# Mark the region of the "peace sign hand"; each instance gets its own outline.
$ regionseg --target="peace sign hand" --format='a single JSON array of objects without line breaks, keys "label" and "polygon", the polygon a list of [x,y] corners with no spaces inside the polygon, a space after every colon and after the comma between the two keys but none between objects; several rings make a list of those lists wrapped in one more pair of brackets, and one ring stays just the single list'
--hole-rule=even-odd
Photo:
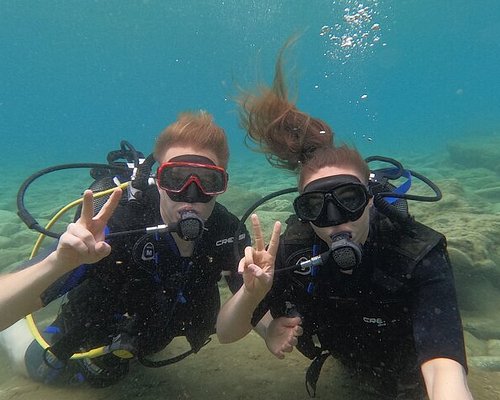
[{"label": "peace sign hand", "polygon": [[255,242],[254,248],[250,247],[245,247],[245,255],[240,261],[238,271],[243,275],[244,285],[244,290],[253,298],[258,301],[262,300],[272,286],[274,273],[275,261],[278,248],[281,225],[279,221],[275,222],[268,248],[266,250],[259,219],[256,214],[252,214],[251,218],[254,238]]},{"label": "peace sign hand", "polygon": [[55,253],[56,257],[56,263],[59,267],[68,271],[82,264],[90,264],[95,263],[110,254],[111,248],[104,240],[104,228],[118,205],[122,194],[122,189],[118,188],[114,190],[109,198],[96,216],[93,216],[93,194],[91,190],[84,191],[81,215],[79,219],[74,223],[69,224],[65,233],[61,236]]}]

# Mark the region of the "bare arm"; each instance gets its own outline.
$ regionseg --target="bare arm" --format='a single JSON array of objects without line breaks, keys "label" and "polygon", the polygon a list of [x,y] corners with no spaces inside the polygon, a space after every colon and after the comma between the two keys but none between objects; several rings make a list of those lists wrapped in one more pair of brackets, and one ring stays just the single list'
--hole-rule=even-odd
[{"label": "bare arm", "polygon": [[38,309],[42,306],[40,296],[46,288],[58,278],[80,265],[94,263],[107,256],[111,250],[110,246],[104,242],[104,227],[118,205],[122,193],[121,189],[116,189],[97,215],[93,217],[93,196],[91,191],[85,191],[81,217],[77,222],[69,225],[65,233],[61,236],[56,250],[48,255],[45,259],[36,264],[16,272],[0,276],[0,330],[3,330],[21,318]]},{"label": "bare arm", "polygon": [[[238,270],[243,276],[244,284],[222,307],[217,320],[217,335],[221,343],[231,343],[245,336],[252,328],[251,321],[253,313],[260,302],[265,296],[272,286],[275,260],[278,246],[281,226],[279,222],[275,223],[271,239],[268,247],[266,250],[258,216],[254,213],[251,217],[256,249],[248,246],[245,250],[245,255],[239,263]],[[262,336],[271,317],[266,322],[263,318],[257,330]]]},{"label": "bare arm", "polygon": [[[243,274],[244,284],[237,293],[225,303],[219,314],[217,322],[217,335],[221,343],[229,343],[239,340],[248,334],[253,328],[251,321],[255,310],[272,286],[275,260],[279,241],[280,223],[275,224],[272,236],[267,251],[265,248],[259,221],[255,213],[252,217],[252,223],[255,241],[255,250],[248,246],[245,250],[245,257],[240,261],[238,271]],[[288,318],[282,317],[274,319],[268,311],[254,329],[264,339],[270,352],[278,358],[284,358],[286,352],[291,352],[297,343],[297,337],[302,334],[301,317]]]},{"label": "bare arm", "polygon": [[[217,335],[220,343],[232,343],[246,336],[253,328],[251,321],[253,313],[261,300],[254,297],[245,290],[244,284],[223,306],[220,311],[217,320]],[[269,321],[262,321],[256,328],[257,332],[264,338]]]},{"label": "bare arm", "polygon": [[53,252],[47,258],[36,264],[25,269],[12,273],[0,276],[0,330],[4,329],[31,312],[38,309],[42,306],[40,295],[51,283],[64,274],[64,270],[58,266],[55,252]]},{"label": "bare arm", "polygon": [[426,386],[428,395],[430,400],[472,400],[473,398],[468,388],[465,370],[462,365],[452,359],[442,358],[435,358],[422,364],[421,369]]}]

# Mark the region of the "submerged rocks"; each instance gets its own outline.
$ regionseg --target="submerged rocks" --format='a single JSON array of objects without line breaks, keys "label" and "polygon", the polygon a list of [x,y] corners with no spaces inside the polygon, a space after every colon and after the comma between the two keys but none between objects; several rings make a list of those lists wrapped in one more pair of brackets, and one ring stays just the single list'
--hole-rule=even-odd
[{"label": "submerged rocks", "polygon": [[448,150],[451,161],[459,165],[470,168],[485,168],[500,173],[500,135],[490,135],[482,137],[476,134],[475,133],[471,139],[458,141],[448,144]]}]

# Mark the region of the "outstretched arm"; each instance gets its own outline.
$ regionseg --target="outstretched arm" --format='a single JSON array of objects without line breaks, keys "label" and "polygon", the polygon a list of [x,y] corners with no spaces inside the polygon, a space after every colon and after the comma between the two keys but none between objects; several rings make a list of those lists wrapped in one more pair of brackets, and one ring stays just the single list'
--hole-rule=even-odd
[{"label": "outstretched arm", "polygon": [[26,315],[40,308],[42,304],[40,296],[47,287],[57,279],[71,270],[82,264],[92,264],[109,255],[111,248],[104,240],[104,227],[116,208],[123,192],[118,188],[113,193],[97,215],[93,217],[93,193],[89,190],[84,192],[81,218],[76,222],[68,225],[66,232],[61,236],[57,248],[44,259],[38,263],[16,272],[0,276],[0,330],[4,329]]},{"label": "outstretched arm", "polygon": [[426,386],[428,395],[430,400],[472,400],[473,398],[468,388],[465,370],[461,364],[451,359],[443,358],[435,358],[422,364],[421,369]]},{"label": "outstretched arm", "polygon": [[[279,238],[281,227],[279,222],[275,223],[272,235],[267,249],[266,249],[259,220],[256,214],[252,214],[251,218],[255,244],[255,248],[249,247],[245,248],[245,255],[240,261],[238,268],[238,272],[243,275],[244,284],[223,306],[219,313],[217,321],[217,335],[221,343],[231,343],[245,336],[252,328],[251,321],[253,313],[259,303],[260,303],[272,286],[275,260],[279,242]],[[263,335],[267,325],[266,321],[260,330]]]}]

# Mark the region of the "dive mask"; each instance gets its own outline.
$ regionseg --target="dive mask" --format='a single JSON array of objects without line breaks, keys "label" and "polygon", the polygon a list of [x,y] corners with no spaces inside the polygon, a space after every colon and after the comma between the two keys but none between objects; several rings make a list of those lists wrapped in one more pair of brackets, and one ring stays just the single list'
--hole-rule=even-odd
[{"label": "dive mask", "polygon": [[224,168],[215,165],[212,160],[202,156],[192,155],[182,155],[174,158],[160,165],[157,171],[157,178],[158,186],[165,191],[172,200],[178,202],[185,202],[192,203],[197,202],[206,203],[210,201],[214,196],[225,192],[227,185],[228,175]]},{"label": "dive mask", "polygon": [[318,227],[323,227],[340,225],[349,221],[355,221],[359,219],[363,213],[366,206],[372,196],[364,184],[356,177],[352,175],[336,175],[318,179],[311,182],[304,188],[304,192],[295,199],[293,204],[296,215],[303,221],[307,221],[311,222]]}]

